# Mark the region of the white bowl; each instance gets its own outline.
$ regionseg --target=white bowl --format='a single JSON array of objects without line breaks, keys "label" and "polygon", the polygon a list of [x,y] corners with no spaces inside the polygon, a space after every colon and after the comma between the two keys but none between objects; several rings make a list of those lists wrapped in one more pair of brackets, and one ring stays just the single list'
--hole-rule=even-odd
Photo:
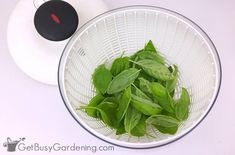
[{"label": "white bowl", "polygon": [[[74,118],[82,127],[95,136],[105,141],[115,145],[130,148],[148,148],[160,146],[174,141],[182,137],[188,133],[199,124],[208,113],[215,102],[220,88],[221,80],[221,66],[218,54],[215,47],[212,42],[203,30],[193,22],[187,18],[175,12],[162,8],[146,6],[134,6],[116,9],[105,13],[93,19],[84,25],[72,38],[67,45],[62,55],[59,67],[58,76],[59,88],[66,107]],[[143,47],[151,39],[161,53],[170,63],[178,64],[180,73],[180,78],[178,88],[176,94],[179,96],[180,87],[183,86],[187,88],[190,94],[192,102],[190,108],[190,113],[189,117],[186,121],[182,122],[177,133],[173,135],[162,134],[153,128],[149,127],[148,132],[156,137],[146,136],[138,138],[125,134],[118,137],[114,131],[106,126],[99,120],[90,117],[84,112],[75,110],[81,105],[86,105],[95,94],[94,87],[92,84],[91,76],[97,66],[103,63],[110,64],[112,60],[120,56],[124,50],[126,55],[131,55]]]}]

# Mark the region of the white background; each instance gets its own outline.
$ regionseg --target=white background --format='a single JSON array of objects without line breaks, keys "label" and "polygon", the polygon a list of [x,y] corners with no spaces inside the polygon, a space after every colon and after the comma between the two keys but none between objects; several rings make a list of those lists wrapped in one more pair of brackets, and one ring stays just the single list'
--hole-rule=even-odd
[{"label": "white background", "polygon": [[[204,121],[189,134],[177,141],[168,145],[154,149],[142,150],[133,150],[116,147],[114,152],[97,152],[96,154],[127,154],[132,155],[144,154],[149,155],[153,154],[164,155],[176,154],[185,155],[196,155],[200,154],[213,155],[234,155],[235,137],[235,93],[234,89],[235,85],[235,27],[235,0],[138,0],[105,0],[110,10],[122,6],[138,4],[152,5],[167,8],[175,11],[186,16],[191,19],[204,29],[211,38],[218,50],[222,63],[223,75],[221,91],[215,105]],[[9,54],[6,41],[6,29],[10,13],[16,4],[18,0],[1,0],[0,3],[0,106],[0,154],[7,154],[6,149],[2,145],[8,136],[15,140],[21,137],[26,137],[25,143],[31,143],[38,142],[42,144],[51,144],[55,142],[59,142],[68,145],[75,142],[79,145],[110,145],[102,141],[91,135],[81,128],[71,116],[65,107],[62,101],[57,87],[53,87],[36,82],[20,71]],[[89,152],[63,152],[63,154],[93,154],[95,153]],[[41,152],[18,152],[14,154],[45,154]],[[54,154],[62,154],[62,152],[58,152]]]}]

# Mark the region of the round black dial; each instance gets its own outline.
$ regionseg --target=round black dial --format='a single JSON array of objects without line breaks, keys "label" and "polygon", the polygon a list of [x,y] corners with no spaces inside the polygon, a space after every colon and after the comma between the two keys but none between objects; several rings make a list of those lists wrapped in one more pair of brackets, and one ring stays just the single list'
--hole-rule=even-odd
[{"label": "round black dial", "polygon": [[34,24],[37,31],[40,35],[49,40],[56,41],[60,41],[64,40],[68,38],[76,31],[78,24],[78,16],[76,10],[68,3],[64,1],[58,0],[52,0],[42,4],[37,10],[34,17]]}]

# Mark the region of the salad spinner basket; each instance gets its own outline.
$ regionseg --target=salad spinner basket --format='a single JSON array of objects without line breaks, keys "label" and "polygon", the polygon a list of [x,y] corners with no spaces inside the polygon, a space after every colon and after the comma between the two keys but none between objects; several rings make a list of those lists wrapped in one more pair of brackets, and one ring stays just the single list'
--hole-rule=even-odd
[{"label": "salad spinner basket", "polygon": [[[174,141],[182,137],[188,133],[202,121],[211,109],[217,97],[220,88],[221,78],[221,69],[219,57],[215,47],[212,42],[202,29],[193,22],[185,17],[175,12],[161,8],[146,6],[135,6],[116,9],[102,14],[91,20],[76,32],[65,48],[60,61],[58,75],[59,88],[64,102],[67,108],[76,121],[86,130],[95,136],[105,141],[115,145],[130,148],[148,148],[160,146]],[[90,117],[82,110],[77,111],[76,108],[87,105],[89,101],[96,93],[92,81],[92,74],[97,66],[104,63],[109,67],[114,59],[121,56],[123,52],[128,56],[133,54],[144,47],[144,45],[151,39],[162,56],[164,56],[169,64],[177,64],[179,68],[179,81],[177,86],[175,96],[179,97],[182,86],[187,88],[191,98],[190,113],[188,119],[180,124],[178,132],[174,135],[163,134],[150,126],[147,129],[148,135],[141,137],[129,136],[128,134],[120,135],[116,135],[114,130],[106,126],[102,121]]]}]

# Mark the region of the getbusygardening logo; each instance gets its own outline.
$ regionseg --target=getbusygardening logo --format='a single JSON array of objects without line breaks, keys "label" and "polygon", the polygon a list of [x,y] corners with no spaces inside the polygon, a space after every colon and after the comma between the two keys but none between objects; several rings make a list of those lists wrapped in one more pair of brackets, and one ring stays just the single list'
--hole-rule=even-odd
[{"label": "getbusygardening logo", "polygon": [[8,141],[4,143],[3,146],[6,147],[7,147],[7,151],[10,152],[15,152],[16,148],[16,146],[17,146],[19,142],[23,141],[26,139],[24,137],[19,139],[20,140],[16,140],[12,141],[8,136],[7,140]]},{"label": "getbusygardening logo", "polygon": [[75,143],[70,144],[72,145],[66,145],[56,142],[50,145],[43,145],[39,143],[35,143],[27,144],[24,142],[26,138],[19,138],[19,140],[11,140],[11,138],[7,137],[7,141],[4,143],[3,144],[4,147],[6,147],[8,152],[22,151],[33,152],[31,151],[42,152],[55,152],[64,151],[62,152],[71,151],[75,151],[80,152],[85,151],[89,151],[93,153],[95,153],[99,151],[101,152],[114,151],[114,146],[108,145],[102,146],[92,145],[94,146],[88,145],[78,145]]}]

